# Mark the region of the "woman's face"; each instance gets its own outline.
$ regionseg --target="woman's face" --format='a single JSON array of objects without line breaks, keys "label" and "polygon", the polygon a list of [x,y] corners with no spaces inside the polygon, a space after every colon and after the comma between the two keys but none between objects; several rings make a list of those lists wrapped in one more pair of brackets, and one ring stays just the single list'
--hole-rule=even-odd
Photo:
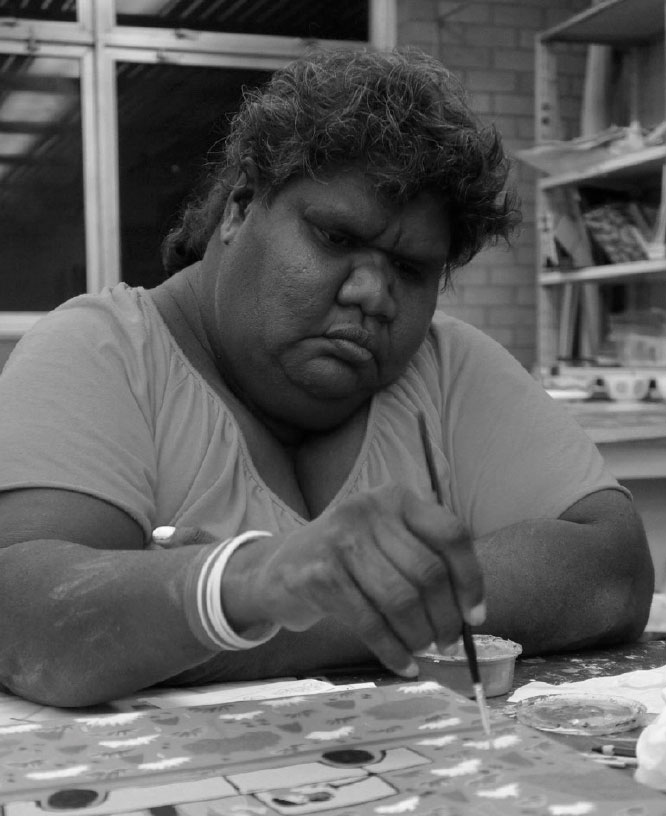
[{"label": "woman's face", "polygon": [[237,191],[220,226],[221,250],[214,255],[216,268],[205,273],[214,276],[213,327],[207,329],[224,379],[252,409],[280,423],[305,430],[321,430],[334,426],[353,414],[370,396],[398,378],[424,338],[435,308],[442,270],[447,259],[450,240],[446,205],[437,195],[424,192],[402,206],[376,197],[371,179],[358,170],[348,170],[321,181],[302,179],[292,180],[266,205],[253,195],[251,183]]}]

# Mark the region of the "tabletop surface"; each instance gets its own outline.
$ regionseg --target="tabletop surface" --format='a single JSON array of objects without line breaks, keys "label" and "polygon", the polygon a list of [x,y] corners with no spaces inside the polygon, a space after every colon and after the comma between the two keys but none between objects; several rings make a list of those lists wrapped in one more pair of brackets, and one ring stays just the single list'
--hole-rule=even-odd
[{"label": "tabletop surface", "polygon": [[[593,677],[612,676],[634,671],[657,668],[666,665],[666,636],[662,633],[644,634],[642,641],[610,648],[523,658],[517,659],[512,687],[512,692],[533,680],[556,685],[587,680]],[[624,743],[634,745],[643,728],[639,728],[608,738],[552,734],[554,738],[581,751],[588,751],[604,742]],[[515,704],[507,702],[508,694],[497,698],[491,698],[488,702],[491,708],[498,708],[510,717],[514,714]],[[633,773],[633,767],[627,766],[626,773]],[[648,715],[647,722],[656,715]]]},{"label": "tabletop surface", "polygon": [[[91,816],[154,816],[163,808],[173,816],[236,816],[240,813],[305,815],[323,810],[357,816],[410,812],[418,816],[440,816],[444,813],[516,815],[566,813],[665,815],[665,794],[634,782],[632,767],[610,770],[582,757],[599,738],[546,734],[512,720],[516,712],[507,695],[490,698],[492,737],[484,736],[475,703],[433,683],[412,681],[359,667],[358,675],[337,673],[335,691],[322,694],[189,706],[141,705],[112,715],[70,712],[64,718],[35,722],[30,714],[0,728],[0,816],[37,816],[47,810],[71,816],[83,809]],[[666,663],[666,639],[655,633],[635,643],[608,649],[518,658],[512,691],[534,680],[555,684],[663,667]],[[626,732],[618,736],[629,743],[639,735]],[[349,682],[366,682],[365,686],[349,689]]]},{"label": "tabletop surface", "polygon": [[514,689],[532,680],[553,683],[572,682],[584,680],[594,676],[612,675],[642,669],[656,668],[666,663],[666,635],[662,633],[650,633],[637,642],[609,648],[523,658],[517,659],[513,685]]},{"label": "tabletop surface", "polygon": [[[505,695],[488,700],[495,707],[504,706],[512,691],[532,680],[556,684],[584,680],[594,676],[608,676],[641,669],[652,669],[666,664],[666,633],[647,633],[637,642],[610,647],[517,658],[511,692]],[[371,666],[360,666],[352,668],[321,673],[335,682],[346,683],[368,679],[381,683],[403,682],[399,678],[387,675],[384,669]]]},{"label": "tabletop surface", "polygon": [[[531,681],[538,681],[555,685],[583,681],[595,677],[613,676],[638,670],[654,669],[666,665],[666,632],[644,633],[639,641],[619,646],[517,658],[511,690],[507,694],[486,699],[490,709],[514,718],[516,704],[507,701],[513,692]],[[327,675],[335,682],[358,682],[368,678],[381,685],[399,682],[399,678],[388,676],[383,670],[367,667],[352,673],[342,672]],[[555,734],[550,734],[551,737],[582,752],[588,752],[602,741],[599,737]],[[635,729],[615,736],[612,741],[633,745],[643,729]],[[633,773],[633,768],[629,766],[625,769],[627,774]],[[654,717],[647,716],[647,722]]]}]

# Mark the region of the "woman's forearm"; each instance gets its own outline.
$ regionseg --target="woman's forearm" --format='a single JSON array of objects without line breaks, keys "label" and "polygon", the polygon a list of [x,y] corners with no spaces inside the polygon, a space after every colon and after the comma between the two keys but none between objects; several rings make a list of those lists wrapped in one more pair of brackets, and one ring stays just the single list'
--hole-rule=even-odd
[{"label": "woman's forearm", "polygon": [[626,524],[578,523],[562,519],[541,519],[516,524],[477,542],[476,547],[486,578],[488,617],[482,630],[502,635],[522,644],[525,654],[581,648],[630,641],[637,638],[645,627],[653,590],[654,573],[643,531],[638,520],[625,519]]},{"label": "woman's forearm", "polygon": [[16,544],[0,551],[0,682],[15,693],[47,705],[78,706],[98,703],[134,692],[199,664],[213,654],[192,634],[185,609],[185,590],[192,561],[202,555],[202,548],[197,546],[168,551],[94,550],[80,545],[56,540],[41,540]]},{"label": "woman's forearm", "polygon": [[[212,546],[195,544],[164,550],[100,550],[60,540],[36,540],[17,543],[0,550],[0,683],[21,696],[49,705],[82,706],[117,698],[178,675],[184,678],[218,651],[198,638],[193,620],[194,583]],[[525,655],[636,639],[646,623],[655,578],[643,528],[629,501],[617,491],[602,491],[577,503],[559,519],[540,519],[518,523],[474,543],[483,572],[488,615],[482,630],[521,642]],[[246,652],[219,652],[216,671],[231,680],[365,659],[376,650],[372,637],[361,637],[357,618],[345,609],[316,607],[328,585],[335,599],[344,580],[323,581],[322,563],[339,561],[334,549],[343,539],[339,521],[329,530],[324,518],[288,541],[260,539],[241,548],[229,563],[223,602],[234,629],[274,622],[297,631],[330,617],[341,625],[339,642],[316,634],[281,633],[274,641]],[[436,505],[429,509],[416,502],[410,530],[435,545],[443,523]],[[360,564],[367,563],[369,542],[386,546],[391,531],[374,537],[362,527],[369,522],[367,502],[352,513],[350,527],[358,538]],[[293,572],[297,563],[303,573],[304,551],[313,563],[316,592],[295,600]],[[448,588],[448,605],[440,608],[444,637],[457,637],[459,622]],[[386,559],[378,562],[390,571],[378,581],[377,590],[387,589],[390,602],[396,580]],[[433,562],[432,552],[415,542],[409,550],[415,560],[417,551],[426,567]],[[299,641],[299,656],[285,661],[281,650],[291,651]],[[379,519],[391,515],[382,504]],[[284,573],[284,587],[274,576]]]}]

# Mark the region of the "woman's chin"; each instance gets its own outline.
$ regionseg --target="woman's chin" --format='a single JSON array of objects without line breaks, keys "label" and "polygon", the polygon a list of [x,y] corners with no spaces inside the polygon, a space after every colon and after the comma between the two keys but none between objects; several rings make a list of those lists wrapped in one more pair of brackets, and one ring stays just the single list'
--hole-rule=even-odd
[{"label": "woman's chin", "polygon": [[374,363],[361,365],[351,363],[345,360],[335,357],[323,357],[312,361],[309,365],[298,372],[297,376],[293,377],[292,382],[300,386],[304,392],[316,399],[340,401],[359,400],[363,402],[370,396],[382,388],[384,384],[378,381],[377,370]]}]

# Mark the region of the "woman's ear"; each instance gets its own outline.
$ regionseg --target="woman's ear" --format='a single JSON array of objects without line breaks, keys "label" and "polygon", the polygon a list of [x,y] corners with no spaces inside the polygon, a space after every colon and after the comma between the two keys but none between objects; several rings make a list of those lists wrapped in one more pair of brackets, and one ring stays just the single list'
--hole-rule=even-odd
[{"label": "woman's ear", "polygon": [[219,228],[221,241],[226,244],[230,243],[238,229],[245,219],[249,207],[257,194],[257,177],[255,165],[249,162],[244,164],[235,183],[232,188],[227,199],[222,219]]}]

